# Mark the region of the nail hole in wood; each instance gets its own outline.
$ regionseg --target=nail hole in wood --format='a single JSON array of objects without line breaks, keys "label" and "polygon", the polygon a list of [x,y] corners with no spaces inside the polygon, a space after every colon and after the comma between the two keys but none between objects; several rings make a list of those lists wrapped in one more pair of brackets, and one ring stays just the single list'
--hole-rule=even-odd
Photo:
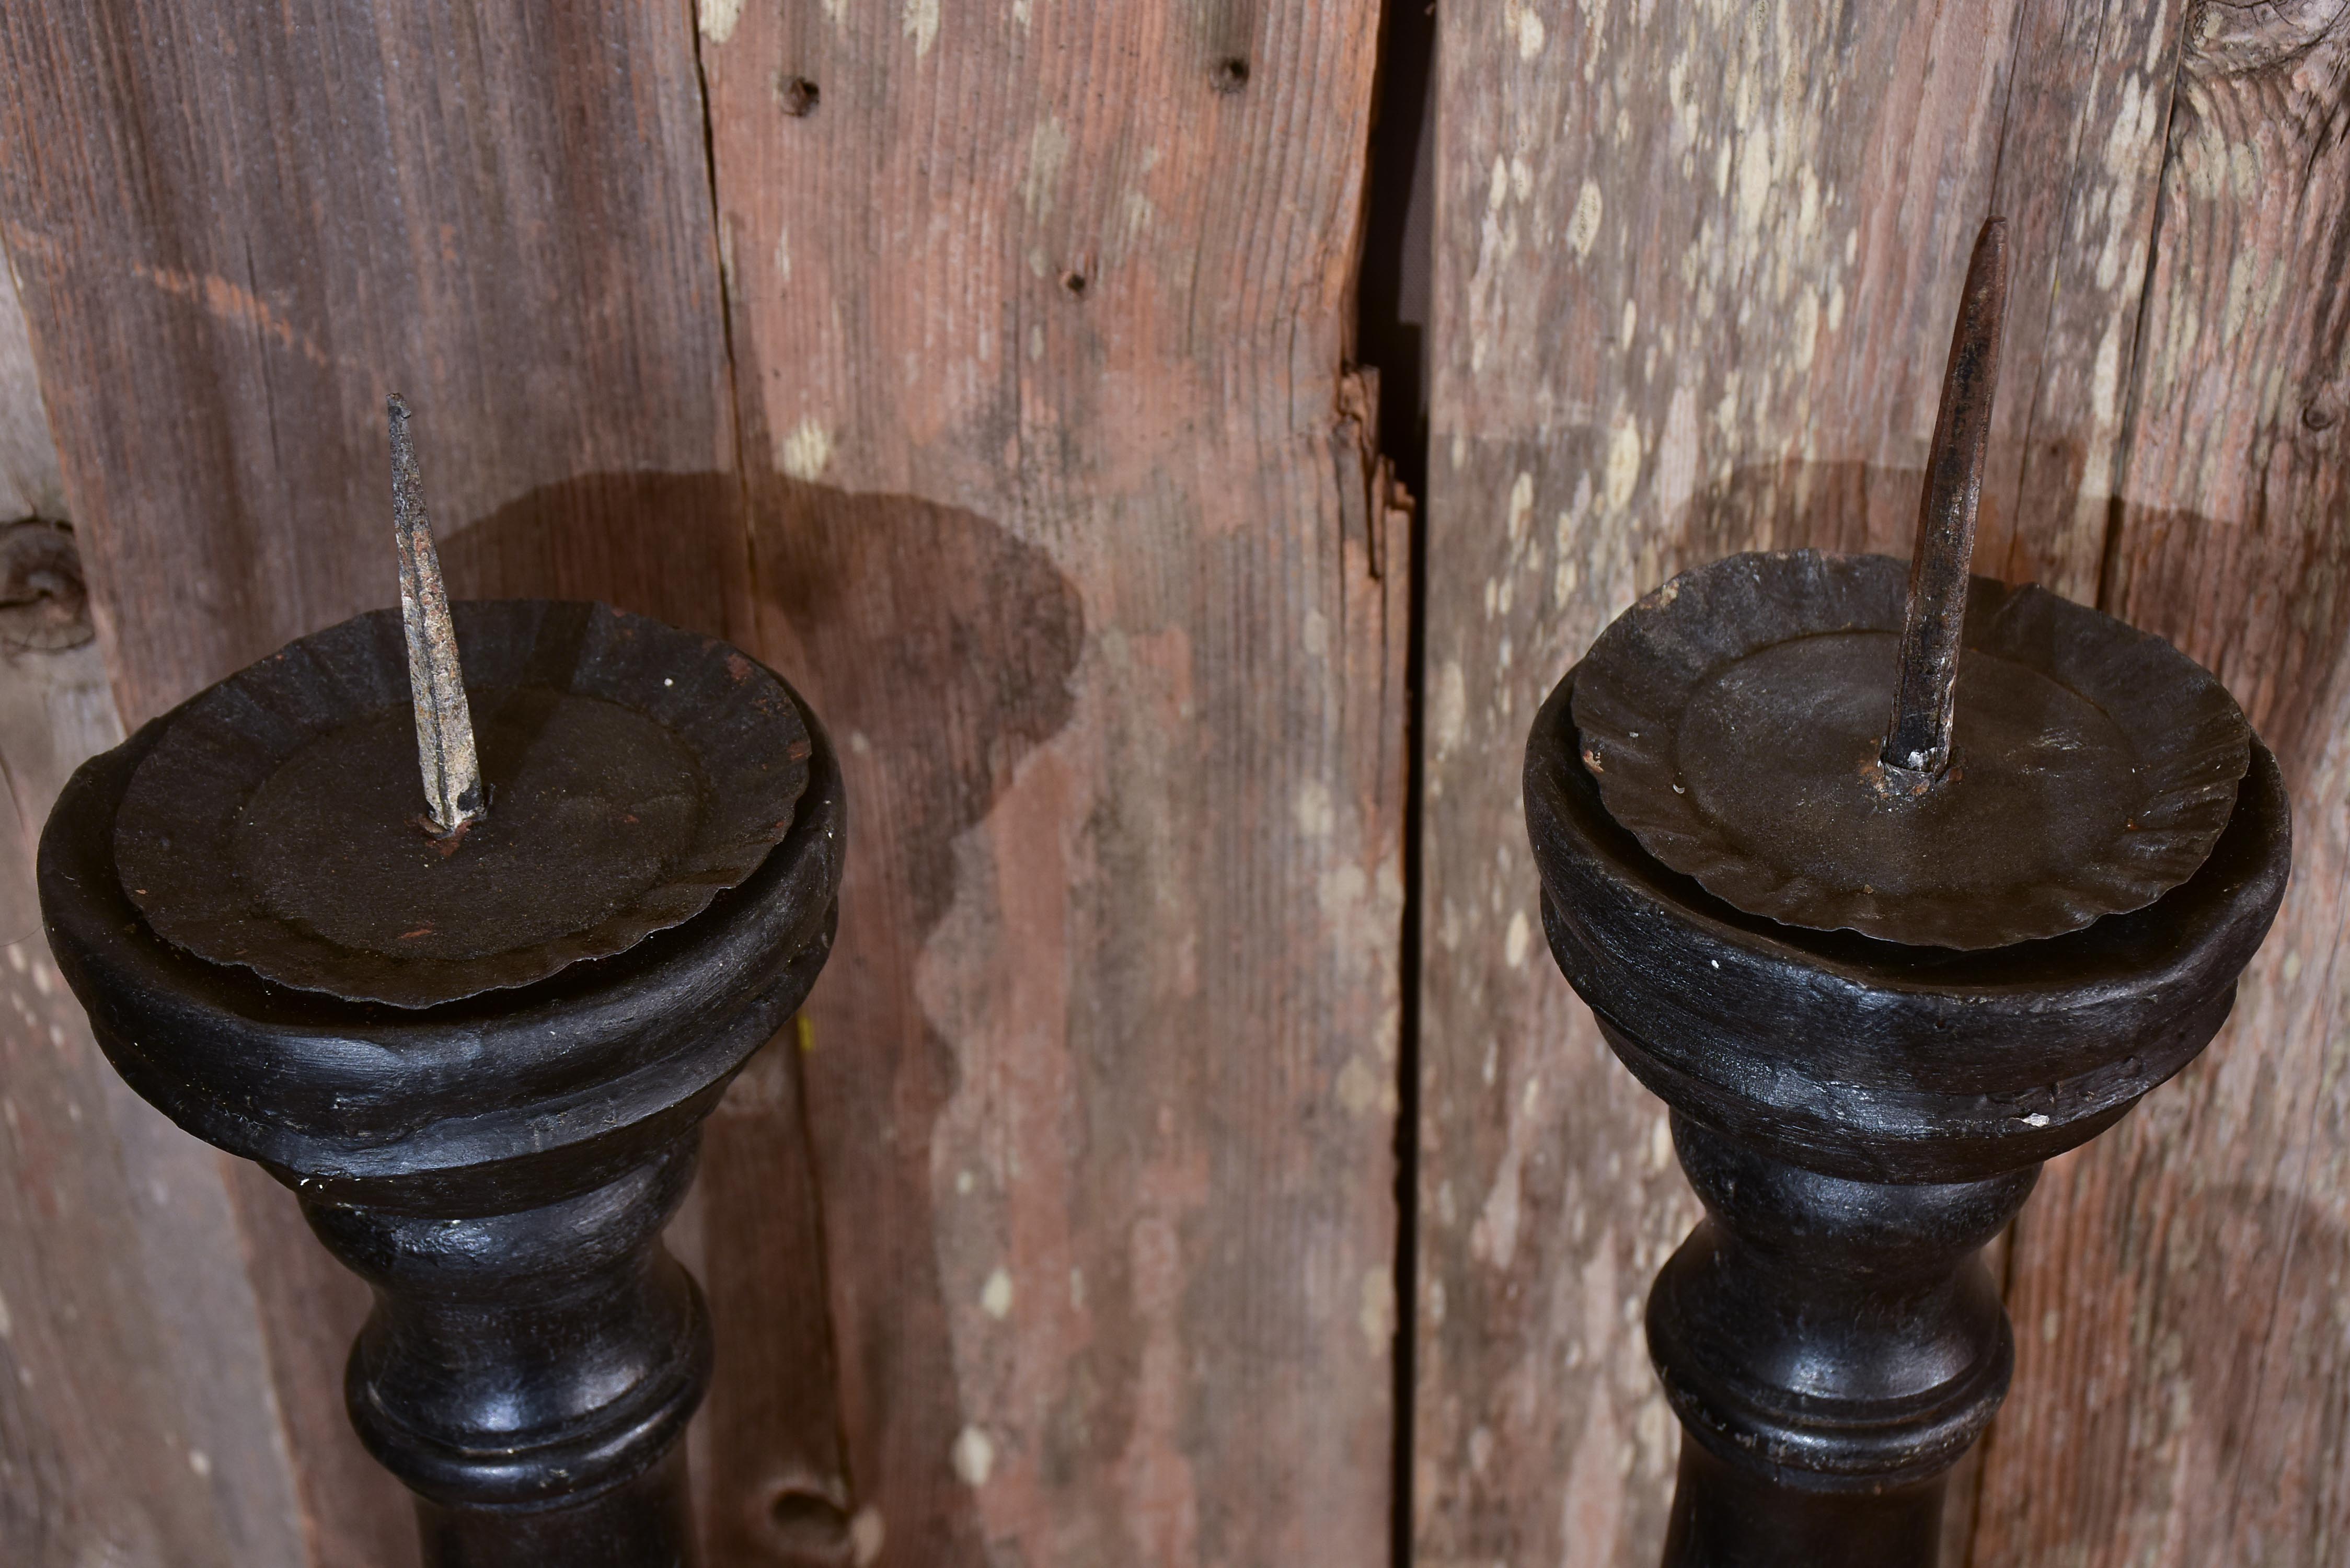
[{"label": "nail hole in wood", "polygon": [[805,117],[815,110],[820,102],[820,90],[817,84],[804,77],[791,76],[779,78],[776,88],[778,102],[784,113],[794,118]]},{"label": "nail hole in wood", "polygon": [[1239,57],[1227,57],[1218,61],[1211,70],[1211,82],[1216,91],[1228,94],[1240,92],[1247,84],[1250,75],[1250,66],[1245,58]]},{"label": "nail hole in wood", "polygon": [[1082,271],[1071,270],[1063,275],[1060,281],[1063,288],[1071,297],[1081,299],[1086,296],[1089,286],[1089,279]]}]

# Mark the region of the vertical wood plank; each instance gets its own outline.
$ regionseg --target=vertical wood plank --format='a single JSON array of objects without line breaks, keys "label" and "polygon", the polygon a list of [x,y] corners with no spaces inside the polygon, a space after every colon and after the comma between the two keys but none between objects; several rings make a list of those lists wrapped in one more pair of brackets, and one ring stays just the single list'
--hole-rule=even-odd
[{"label": "vertical wood plank", "polygon": [[9,792],[1,903],[9,912],[0,973],[0,1559],[30,1566],[101,1562],[133,1568],[296,1568],[308,1560],[258,1322],[219,1161],[119,1084],[38,936],[29,843],[72,765],[120,737],[98,649],[88,643],[63,650],[0,650],[0,763]]},{"label": "vertical wood plank", "polygon": [[12,271],[0,253],[0,524],[31,516],[63,518],[65,513],[62,481],[40,394],[36,366]]},{"label": "vertical wood plank", "polygon": [[1369,392],[1342,370],[1377,14],[1366,4],[742,7],[704,2],[701,16],[765,649],[809,690],[841,741],[856,808],[838,949],[813,1000],[806,1078],[832,1275],[860,1559],[888,1563],[1379,1562],[1387,1548],[1407,534],[1364,450]]},{"label": "vertical wood plank", "polygon": [[[102,1562],[135,1568],[216,1563],[291,1568],[307,1561],[292,1475],[219,1161],[130,1092],[103,1064],[81,1012],[66,992],[40,940],[33,874],[35,843],[49,805],[75,764],[121,736],[99,649],[89,639],[67,647],[19,648],[9,637],[38,610],[5,607],[0,623],[0,765],[9,809],[0,826],[0,1560],[28,1564]],[[19,517],[64,515],[61,480],[12,277],[0,265],[0,550],[14,545]]]},{"label": "vertical wood plank", "polygon": [[743,545],[738,514],[667,506],[660,527],[639,525],[664,495],[658,476],[731,472],[733,441],[689,21],[674,7],[431,5],[375,10],[308,1],[274,9],[225,5],[17,5],[0,23],[0,200],[119,697],[133,723],[286,640],[394,597],[385,528],[384,393],[404,389],[417,411],[430,499],[467,590],[592,592],[691,627],[724,630]]},{"label": "vertical wood plank", "polygon": [[1679,1437],[1645,1355],[1639,1315],[1651,1276],[1697,1218],[1659,1105],[1618,1068],[1546,954],[1517,784],[1526,729],[1542,697],[1612,616],[1676,569],[1753,547],[1900,548],[1911,525],[1960,275],[1991,197],[2016,7],[2001,0],[1937,7],[1619,5],[1575,10],[1513,3],[1441,12],[1437,280],[1427,607],[1428,696],[1419,1322],[1414,1499],[1419,1562],[1445,1567],[1504,1561],[1647,1566],[1659,1552]]},{"label": "vertical wood plank", "polygon": [[[302,1],[275,9],[221,5],[19,5],[0,12],[0,207],[117,697],[134,723],[288,639],[391,598],[381,400],[398,387],[417,410],[431,501],[459,591],[596,597],[711,632],[743,631],[746,549],[691,16],[681,6],[338,5]],[[413,1560],[415,1532],[406,1494],[359,1451],[341,1411],[341,1366],[367,1295],[314,1244],[288,1196],[255,1170],[230,1173],[226,1255],[240,1244],[295,1478],[303,1553],[312,1564],[374,1568]],[[172,1562],[201,1560],[202,1533]]]},{"label": "vertical wood plank", "polygon": [[2282,915],[2243,985],[2233,1022],[2202,1059],[2098,1143],[2054,1167],[2018,1225],[2012,1301],[2020,1337],[2017,1388],[1990,1438],[1974,1562],[1985,1564],[2323,1563],[2350,1554],[2350,1071],[2345,917],[2350,847],[2350,16],[2339,5],[2204,5],[2191,13],[2170,120],[2138,351],[2125,369],[2125,465],[2104,593],[2107,608],[2168,636],[2221,673],[2278,755],[2295,795],[2296,865]]},{"label": "vertical wood plank", "polygon": [[1416,1487],[1423,1555],[1451,1563],[1518,1549],[1576,1563],[1646,1562],[1656,1551],[1672,1437],[1638,1345],[1638,1297],[1690,1217],[1655,1106],[1620,1075],[1542,956],[1531,870],[1517,849],[1516,746],[1535,701],[1612,613],[1677,568],[1741,547],[1901,548],[1968,237],[1990,210],[2009,215],[2019,265],[1980,565],[2093,597],[2126,462],[2126,413],[2184,7],[2069,0],[1988,1],[1921,12],[1699,5],[1661,19],[1644,7],[1596,8],[1571,19],[1521,4],[1445,19],[1436,413],[1429,607],[1430,732],[1421,1397]]}]

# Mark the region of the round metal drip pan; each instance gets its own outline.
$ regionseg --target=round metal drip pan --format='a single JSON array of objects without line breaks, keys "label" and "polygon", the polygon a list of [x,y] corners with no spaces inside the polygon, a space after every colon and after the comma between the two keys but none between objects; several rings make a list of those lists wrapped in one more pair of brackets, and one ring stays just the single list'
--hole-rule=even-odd
[{"label": "round metal drip pan", "polygon": [[1889,774],[1878,759],[1893,702],[1908,566],[1890,557],[1799,552],[1733,556],[1680,576],[1638,602],[1595,642],[1575,689],[1572,712],[1605,807],[1651,855],[1743,911],[1809,929],[1850,929],[1889,942],[1979,950],[2057,935],[2151,903],[2194,874],[2226,826],[2250,758],[2250,726],[2219,680],[2165,640],[2039,588],[1972,578],[1957,682],[1953,760],[1947,777],[1925,789]]},{"label": "round metal drip pan", "polygon": [[159,936],[202,959],[244,967],[274,982],[355,1001],[418,1009],[543,980],[580,961],[612,956],[693,917],[753,872],[787,832],[806,782],[810,740],[795,698],[775,674],[733,648],[598,604],[519,600],[458,603],[452,608],[491,810],[454,836],[435,836],[425,816],[401,620],[396,611],[371,612],[294,643],[201,694],[164,720],[165,733],[134,773],[115,821],[116,852],[123,889]]}]

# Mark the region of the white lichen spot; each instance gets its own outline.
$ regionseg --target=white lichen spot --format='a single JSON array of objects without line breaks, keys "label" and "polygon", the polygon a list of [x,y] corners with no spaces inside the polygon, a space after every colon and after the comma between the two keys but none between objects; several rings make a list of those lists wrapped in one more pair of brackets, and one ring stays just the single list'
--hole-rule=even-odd
[{"label": "white lichen spot", "polygon": [[1488,1427],[1480,1424],[1471,1433],[1469,1443],[1469,1457],[1471,1473],[1482,1476],[1490,1466],[1495,1446],[1495,1438]]},{"label": "white lichen spot", "polygon": [[848,1532],[855,1568],[868,1568],[880,1557],[886,1537],[884,1517],[876,1506],[867,1504],[858,1510],[849,1521]]},{"label": "white lichen spot", "polygon": [[1513,912],[1505,933],[1504,954],[1507,964],[1513,970],[1523,968],[1532,946],[1531,925],[1524,911],[1520,909]]},{"label": "white lichen spot", "polygon": [[954,1184],[957,1194],[966,1196],[972,1193],[975,1187],[975,1178],[973,1172],[967,1168],[958,1171]]},{"label": "white lichen spot", "polygon": [[1394,1281],[1390,1271],[1383,1265],[1367,1270],[1362,1280],[1359,1321],[1367,1346],[1375,1356],[1385,1356],[1391,1350],[1396,1321]]},{"label": "white lichen spot", "polygon": [[1335,1089],[1339,1102],[1350,1116],[1359,1117],[1381,1101],[1381,1085],[1378,1075],[1359,1055],[1351,1056],[1336,1076]]},{"label": "white lichen spot", "polygon": [[1068,1282],[1070,1303],[1073,1309],[1082,1312],[1085,1308],[1087,1300],[1086,1282],[1082,1268],[1073,1266],[1069,1272]]},{"label": "white lichen spot", "polygon": [[777,458],[783,472],[789,477],[803,481],[817,480],[827,468],[835,451],[833,433],[819,421],[810,417],[802,421],[785,436],[778,446]]},{"label": "white lichen spot", "polygon": [[1496,153],[1488,184],[1488,211],[1497,214],[1507,202],[1510,192],[1509,171],[1505,158]]},{"label": "white lichen spot", "polygon": [[1846,309],[1846,296],[1843,285],[1840,279],[1833,285],[1826,308],[1825,318],[1828,331],[1833,335],[1840,330]]},{"label": "white lichen spot", "polygon": [[1523,203],[1531,197],[1533,185],[1533,173],[1530,164],[1523,155],[1513,155],[1511,161],[1510,169],[1512,190],[1516,200]]},{"label": "white lichen spot", "polygon": [[1648,1158],[1650,1171],[1661,1171],[1671,1159],[1673,1147],[1669,1117],[1659,1115],[1652,1125]]},{"label": "white lichen spot", "polygon": [[1768,135],[1760,131],[1748,135],[1740,151],[1737,173],[1738,181],[1737,211],[1742,228],[1750,233],[1759,229],[1765,215],[1772,186],[1771,148]]},{"label": "white lichen spot", "polygon": [[1797,370],[1807,372],[1813,365],[1821,317],[1821,311],[1817,295],[1809,286],[1803,286],[1797,290],[1793,313],[1791,345]]},{"label": "white lichen spot", "polygon": [[824,9],[828,18],[837,26],[846,25],[850,0],[822,0]]},{"label": "white lichen spot", "polygon": [[2094,415],[2100,425],[2110,426],[2115,420],[2118,409],[2120,337],[2123,317],[2116,313],[2110,316],[2093,366],[2092,389],[2092,407]]},{"label": "white lichen spot", "polygon": [[188,1461],[192,1472],[200,1479],[207,1479],[212,1475],[213,1464],[208,1455],[203,1449],[192,1448],[189,1451]]},{"label": "white lichen spot", "polygon": [[788,282],[792,275],[792,263],[787,225],[779,225],[771,257],[771,267],[779,281]]},{"label": "white lichen spot", "polygon": [[1319,610],[1309,609],[1303,621],[1301,632],[1302,646],[1308,655],[1315,658],[1324,658],[1327,654],[1329,643],[1329,621]]},{"label": "white lichen spot", "polygon": [[[1056,117],[1039,123],[1030,136],[1020,189],[1022,203],[1031,218],[1042,218],[1053,211],[1057,182],[1071,147],[1067,132]],[[1041,250],[1032,256],[1032,272],[1043,276]]]},{"label": "white lichen spot", "polygon": [[1643,452],[1642,440],[1638,426],[1627,418],[1619,418],[1612,430],[1605,462],[1603,493],[1608,506],[1618,511],[1628,504],[1637,487]]},{"label": "white lichen spot", "polygon": [[1546,43],[1546,28],[1534,6],[1525,0],[1511,0],[1504,9],[1504,27],[1514,37],[1521,60],[1532,61],[1541,54]]},{"label": "white lichen spot", "polygon": [[1620,319],[1619,337],[1620,347],[1628,352],[1634,341],[1638,327],[1638,312],[1636,301],[1628,296],[1625,299]]},{"label": "white lichen spot", "polygon": [[991,1318],[1001,1322],[1008,1316],[1014,1304],[1014,1282],[1007,1270],[999,1264],[989,1275],[981,1292],[980,1303],[983,1311]]},{"label": "white lichen spot", "polygon": [[1586,257],[1597,237],[1603,211],[1602,195],[1596,181],[1586,180],[1581,189],[1569,226],[1568,241],[1579,259]]},{"label": "white lichen spot", "polygon": [[743,0],[697,0],[696,9],[698,28],[702,36],[714,45],[723,45],[730,39],[739,23],[743,7]]},{"label": "white lichen spot", "polygon": [[1506,518],[1506,533],[1508,540],[1514,545],[1523,539],[1534,508],[1534,483],[1533,476],[1529,472],[1521,472],[1515,476],[1508,502]]},{"label": "white lichen spot", "polygon": [[1465,735],[1467,700],[1464,671],[1457,660],[1447,660],[1439,676],[1432,716],[1432,732],[1440,757],[1450,753],[1458,748]]},{"label": "white lichen spot", "polygon": [[904,34],[914,40],[917,58],[924,57],[935,41],[940,25],[940,0],[906,0],[902,26]]},{"label": "white lichen spot", "polygon": [[1024,29],[1030,25],[1032,18],[1032,10],[1031,0],[1014,0],[1011,13],[1012,18],[1015,25]]},{"label": "white lichen spot", "polygon": [[1320,780],[1309,779],[1299,786],[1294,803],[1295,816],[1300,833],[1310,840],[1326,839],[1332,835],[1336,825],[1336,812],[1330,792]]},{"label": "white lichen spot", "polygon": [[0,1296],[0,1341],[9,1340],[13,1335],[13,1316],[4,1294]]},{"label": "white lichen spot", "polygon": [[986,1433],[974,1424],[964,1428],[954,1439],[951,1452],[951,1464],[956,1474],[966,1485],[975,1489],[985,1485],[992,1474],[995,1459],[995,1447]]},{"label": "white lichen spot", "polygon": [[1027,332],[1026,346],[1027,357],[1032,362],[1041,360],[1045,351],[1045,337],[1041,325],[1032,325]]}]

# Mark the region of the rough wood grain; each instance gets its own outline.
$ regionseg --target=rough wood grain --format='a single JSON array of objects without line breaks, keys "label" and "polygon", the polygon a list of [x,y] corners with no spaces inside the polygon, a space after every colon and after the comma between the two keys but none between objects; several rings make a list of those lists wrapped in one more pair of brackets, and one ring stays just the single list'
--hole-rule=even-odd
[{"label": "rough wood grain", "polygon": [[[1978,560],[1985,569],[2094,597],[2125,462],[2126,406],[2184,6],[2092,0],[1977,0],[1937,7],[1616,5],[1569,11],[1513,3],[1442,14],[1439,242],[1428,617],[1430,727],[1416,1528],[1425,1563],[1646,1563],[1658,1550],[1675,1438],[1641,1347],[1638,1307],[1656,1266],[1694,1216],[1663,1138],[1661,1110],[1617,1069],[1543,954],[1514,781],[1533,706],[1612,615],[1680,566],[1752,546],[1905,549],[1958,281],[1975,225],[1992,210],[2011,219],[2014,289]],[[1950,1560],[1963,1560],[1972,1513],[1950,1517]]]},{"label": "rough wood grain", "polygon": [[221,1162],[122,1086],[104,1061],[41,942],[32,893],[30,842],[72,765],[120,735],[98,647],[88,643],[63,651],[0,654],[0,759],[9,793],[0,903],[7,911],[0,988],[0,1559],[35,1568],[97,1562],[141,1568],[205,1565],[294,1568],[307,1561],[293,1475]]},{"label": "rough wood grain", "polygon": [[2296,867],[2284,913],[2244,986],[2231,1026],[2195,1066],[2096,1145],[2054,1168],[2017,1227],[2011,1300],[2020,1336],[2017,1390],[1989,1440],[1975,1562],[1981,1564],[2325,1564],[2350,1553],[2350,1058],[2345,1058],[2345,878],[2350,878],[2350,6],[2322,3],[2203,5],[2192,12],[2176,82],[2137,351],[2125,366],[2119,502],[2103,593],[2108,608],[2169,636],[2222,674],[2278,754],[2295,794]]},{"label": "rough wood grain", "polygon": [[65,514],[62,482],[39,391],[37,374],[12,272],[0,254],[0,524],[33,515],[61,519]]},{"label": "rough wood grain", "polygon": [[[397,387],[415,409],[429,493],[458,592],[594,596],[712,632],[743,627],[744,545],[691,17],[678,6],[249,5],[13,5],[0,15],[0,203],[117,696],[134,722],[291,637],[394,597],[381,400]],[[286,1193],[256,1170],[234,1172],[226,1256],[240,1243],[296,1479],[303,1552],[312,1564],[378,1568],[412,1559],[415,1532],[405,1494],[359,1452],[341,1412],[341,1366],[367,1293],[316,1247]]]},{"label": "rough wood grain", "polygon": [[470,592],[605,587],[620,603],[690,626],[724,629],[743,549],[739,517],[677,513],[660,529],[636,525],[643,491],[611,476],[723,473],[733,466],[723,348],[689,23],[675,8],[607,5],[557,14],[519,1],[487,6],[21,5],[0,21],[0,197],[66,477],[125,718],[134,722],[290,638],[392,598],[382,398],[393,389],[410,395],[434,512]]},{"label": "rough wood grain", "polygon": [[1407,534],[1363,448],[1369,398],[1342,369],[1377,16],[1360,4],[739,7],[706,0],[700,11],[765,650],[808,690],[841,739],[856,814],[838,950],[814,1000],[806,1082],[830,1259],[859,1554],[888,1564],[1375,1563],[1386,1555]]}]

